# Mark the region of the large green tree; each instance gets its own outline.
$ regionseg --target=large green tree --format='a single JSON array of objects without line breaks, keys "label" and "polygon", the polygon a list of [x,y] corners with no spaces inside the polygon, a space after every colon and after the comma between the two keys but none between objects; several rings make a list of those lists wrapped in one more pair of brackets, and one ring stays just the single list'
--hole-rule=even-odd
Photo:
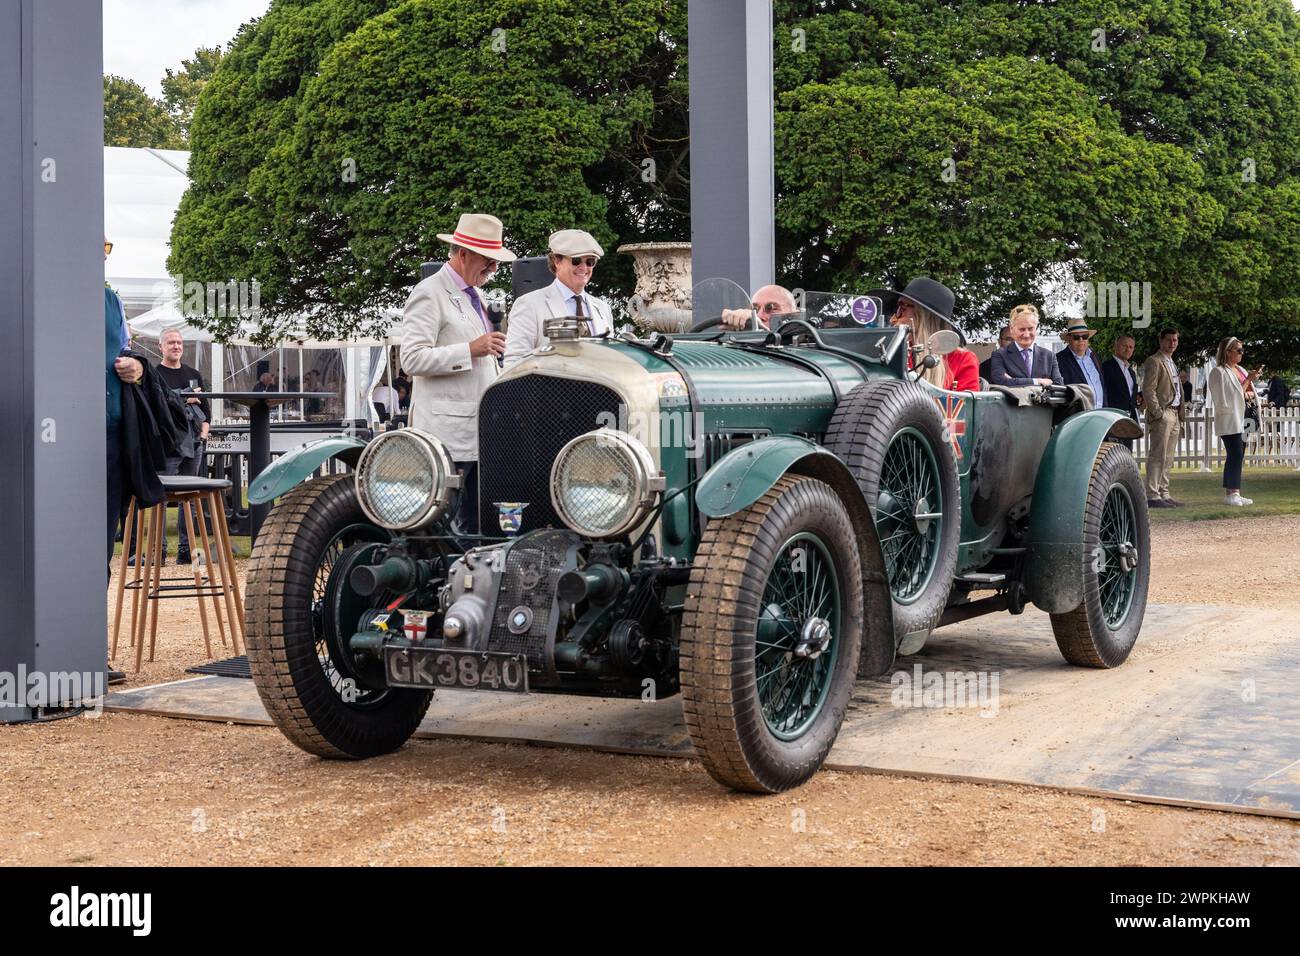
[{"label": "large green tree", "polygon": [[[1002,321],[1011,300],[1030,299],[1045,281],[1152,283],[1152,326],[1135,330],[1147,348],[1161,325],[1180,326],[1186,351],[1205,353],[1228,332],[1247,337],[1255,357],[1284,364],[1297,353],[1300,311],[1295,282],[1297,165],[1300,161],[1300,24],[1288,0],[1073,0],[1069,3],[976,2],[972,0],[871,3],[777,1],[784,20],[807,33],[803,51],[777,37],[779,240],[788,279],[810,286],[851,286],[858,275],[884,275],[896,283],[922,271],[941,276],[957,288],[965,320],[988,329]],[[1133,324],[1129,317],[1099,320],[1108,336]],[[949,158],[952,176],[938,176]]]},{"label": "large green tree", "polygon": [[138,84],[126,78],[111,74],[104,76],[104,145],[119,147],[180,149],[185,147],[184,139],[164,105],[152,97]]},{"label": "large green tree", "polygon": [[[858,289],[927,272],[953,284],[966,325],[992,329],[1015,301],[1034,299],[1045,282],[1150,282],[1153,326],[1178,324],[1191,350],[1205,350],[1227,331],[1246,336],[1256,357],[1279,361],[1296,350],[1300,237],[1300,27],[1288,0],[1073,0],[1068,3],[960,0],[775,0],[778,264],[783,282],[804,288]],[[420,260],[441,254],[434,237],[468,207],[498,212],[519,252],[539,253],[551,228],[582,224],[606,243],[686,236],[690,228],[685,0],[274,0],[265,18],[241,31],[199,100],[193,123],[192,185],[175,223],[172,267],[193,279],[259,278],[272,331],[295,313],[309,312],[316,331],[345,333],[368,324],[381,306],[399,303]],[[603,290],[630,291],[626,258],[610,255],[599,273]],[[1105,319],[1108,334],[1132,321]]]},{"label": "large green tree", "polygon": [[[551,230],[578,224],[609,245],[619,237],[608,221],[627,222],[625,209],[609,213],[619,178],[640,193],[641,167],[630,164],[637,130],[652,127],[660,79],[640,71],[663,50],[665,26],[677,13],[667,0],[500,0],[472,5],[454,0],[409,0],[397,3],[321,0],[274,3],[263,19],[241,33],[200,99],[193,125],[192,185],[181,204],[173,236],[172,270],[200,280],[258,279],[267,333],[285,328],[295,315],[307,314],[309,331],[332,335],[371,327],[382,307],[400,304],[421,261],[443,253],[435,233],[449,231],[460,212],[471,209],[498,213],[507,225],[507,243],[523,254],[541,252]],[[226,332],[235,319],[213,325]]]}]

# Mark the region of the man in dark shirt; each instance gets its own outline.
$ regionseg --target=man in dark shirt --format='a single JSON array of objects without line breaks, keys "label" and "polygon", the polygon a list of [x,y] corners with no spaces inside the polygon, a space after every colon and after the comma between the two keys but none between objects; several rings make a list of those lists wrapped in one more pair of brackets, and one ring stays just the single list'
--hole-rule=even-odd
[{"label": "man in dark shirt", "polygon": [[1290,398],[1290,390],[1285,381],[1280,375],[1275,374],[1270,380],[1267,390],[1267,398],[1272,405],[1279,408],[1286,407]]},{"label": "man in dark shirt", "polygon": [[[205,463],[205,444],[210,430],[211,406],[207,398],[186,397],[187,411],[190,417],[190,433],[180,456],[168,458],[165,474],[197,476]],[[204,383],[198,370],[181,362],[184,346],[182,334],[176,329],[168,329],[162,333],[160,341],[162,360],[157,370],[169,388],[186,393],[202,392]],[[178,542],[177,564],[189,564],[191,560],[187,529],[183,520],[178,517]],[[162,545],[164,562],[167,554],[166,526],[164,525]]]}]

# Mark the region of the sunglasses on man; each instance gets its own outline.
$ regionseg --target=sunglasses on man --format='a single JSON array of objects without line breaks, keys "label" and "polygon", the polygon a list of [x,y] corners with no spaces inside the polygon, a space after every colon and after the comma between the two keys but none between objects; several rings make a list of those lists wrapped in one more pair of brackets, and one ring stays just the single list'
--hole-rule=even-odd
[{"label": "sunglasses on man", "polygon": [[585,265],[590,268],[594,268],[599,260],[595,255],[582,257],[569,257],[571,264],[576,267],[581,265]]},{"label": "sunglasses on man", "polygon": [[1075,341],[1086,341],[1091,337],[1086,334],[1070,334],[1069,336],[1070,340]]}]

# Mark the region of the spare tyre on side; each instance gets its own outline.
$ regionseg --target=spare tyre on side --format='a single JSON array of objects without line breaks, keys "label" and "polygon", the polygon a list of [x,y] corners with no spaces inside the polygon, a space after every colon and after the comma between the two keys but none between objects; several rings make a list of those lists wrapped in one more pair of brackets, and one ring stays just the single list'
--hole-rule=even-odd
[{"label": "spare tyre on side", "polygon": [[823,444],[844,462],[857,480],[875,521],[889,577],[896,643],[903,654],[918,650],[943,613],[955,573],[960,536],[961,504],[956,463],[940,410],[930,390],[916,382],[886,379],[862,382],[838,403]]}]

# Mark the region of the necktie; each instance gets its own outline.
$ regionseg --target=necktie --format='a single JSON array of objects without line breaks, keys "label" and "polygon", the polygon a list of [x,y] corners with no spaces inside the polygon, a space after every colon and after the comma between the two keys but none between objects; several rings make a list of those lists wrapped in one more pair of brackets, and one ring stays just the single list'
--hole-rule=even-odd
[{"label": "necktie", "polygon": [[474,287],[466,287],[465,292],[482,323],[487,331],[491,331],[488,325],[482,305],[480,297]]},{"label": "necktie", "polygon": [[[583,297],[580,295],[574,295],[575,307],[575,316],[580,319],[586,318],[583,306]],[[588,335],[594,336],[595,332],[593,322],[588,318],[585,323]]]},{"label": "necktie", "polygon": [[1033,377],[1031,350],[1022,349],[1022,355],[1028,375],[1029,377]]}]

